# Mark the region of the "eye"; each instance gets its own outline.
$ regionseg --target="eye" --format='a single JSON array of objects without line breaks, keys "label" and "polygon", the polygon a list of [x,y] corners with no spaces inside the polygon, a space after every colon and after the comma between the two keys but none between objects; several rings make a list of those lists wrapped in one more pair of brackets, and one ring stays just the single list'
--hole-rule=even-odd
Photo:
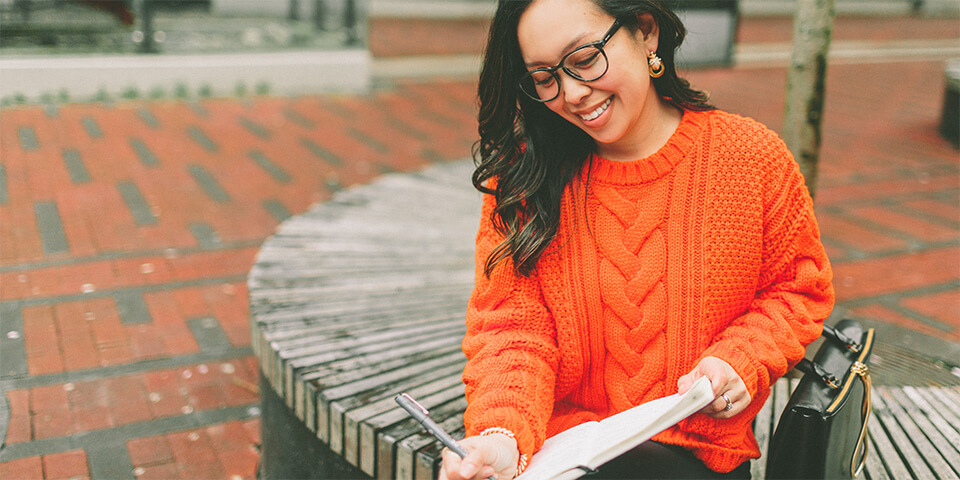
[{"label": "eye", "polygon": [[543,87],[552,85],[554,81],[554,76],[547,72],[536,72],[531,75],[535,85],[539,87]]},{"label": "eye", "polygon": [[589,68],[595,64],[600,56],[600,51],[592,47],[588,47],[573,53],[567,62],[575,69],[584,69]]}]

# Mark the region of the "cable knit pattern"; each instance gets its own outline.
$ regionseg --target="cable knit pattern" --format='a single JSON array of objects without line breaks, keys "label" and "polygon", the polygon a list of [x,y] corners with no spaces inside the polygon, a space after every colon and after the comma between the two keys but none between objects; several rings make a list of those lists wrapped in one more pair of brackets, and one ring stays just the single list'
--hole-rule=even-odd
[{"label": "cable knit pattern", "polygon": [[[605,343],[609,352],[605,370],[607,382],[630,386],[624,390],[615,392],[623,396],[610,400],[619,405],[627,406],[639,403],[665,374],[665,365],[661,358],[666,324],[666,290],[664,285],[667,255],[664,228],[669,182],[660,181],[638,198],[625,198],[624,194],[609,185],[599,185],[591,190],[591,197],[600,202],[594,228],[600,255],[600,289],[604,306]],[[651,395],[658,397],[665,395],[661,388]]]},{"label": "cable knit pattern", "polygon": [[531,277],[516,277],[509,262],[499,265],[488,279],[483,273],[484,260],[502,239],[491,224],[492,196],[486,196],[477,241],[477,284],[468,306],[463,347],[469,359],[464,375],[468,404],[464,420],[470,436],[495,426],[514,431],[522,453],[532,455],[548,437],[584,421],[597,420],[676,391],[676,380],[708,355],[725,360],[741,375],[754,401],[745,412],[725,421],[696,414],[653,438],[689,448],[714,471],[729,471],[759,454],[750,423],[768,395],[770,385],[803,357],[805,346],[817,338],[833,304],[832,273],[821,244],[811,201],[795,163],[778,136],[752,120],[718,111],[687,112],[667,144],[649,158],[619,163],[595,157],[564,194],[559,232]]}]

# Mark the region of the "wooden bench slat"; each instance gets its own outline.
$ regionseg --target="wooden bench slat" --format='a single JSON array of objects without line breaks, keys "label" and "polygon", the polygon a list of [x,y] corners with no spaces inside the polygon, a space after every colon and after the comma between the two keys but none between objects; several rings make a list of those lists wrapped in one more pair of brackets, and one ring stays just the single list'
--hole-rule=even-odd
[{"label": "wooden bench slat", "polygon": [[925,412],[915,404],[903,389],[889,389],[887,393],[894,397],[902,410],[913,422],[932,447],[932,451],[924,450],[927,461],[940,478],[960,479],[957,474],[960,469],[960,456],[955,447],[956,443],[950,443],[940,432]]},{"label": "wooden bench slat", "polygon": [[[377,437],[380,431],[409,419],[409,415],[403,409],[394,407],[393,410],[385,412],[364,422],[359,425],[360,435],[360,469],[372,476],[376,476],[377,445],[378,447]],[[417,397],[418,401],[434,415],[438,415],[442,405],[451,403],[464,398],[464,386],[458,374],[457,378],[458,382],[457,387],[446,389],[423,398]]]},{"label": "wooden bench slat", "polygon": [[754,435],[761,453],[761,457],[752,461],[751,466],[751,476],[755,479],[762,479],[765,475],[767,459],[766,453],[773,433],[773,417],[777,415],[774,409],[775,398],[777,391],[775,387],[777,383],[786,382],[786,378],[780,378],[774,385],[770,393],[763,406],[755,418],[754,423]]},{"label": "wooden bench slat", "polygon": [[[311,362],[318,364],[328,363],[333,361],[360,356],[369,353],[376,353],[386,348],[407,346],[422,340],[429,340],[438,337],[448,337],[452,343],[456,341],[452,336],[462,336],[465,331],[465,327],[457,325],[429,324],[408,329],[408,334],[401,330],[393,330],[380,334],[374,334],[364,339],[357,339],[352,342],[344,342],[345,346],[341,349],[327,348],[320,350],[324,353],[310,354],[318,350],[308,349],[298,349],[295,353],[277,352],[280,359],[277,365],[279,369],[275,374],[279,375],[275,388],[289,397],[287,401],[289,407],[293,408],[292,398],[293,394],[292,383],[294,379],[295,369],[291,362],[295,360],[304,364]],[[294,359],[285,357],[296,354],[304,354]],[[380,343],[373,343],[372,339],[378,339]],[[415,334],[421,337],[411,336]]]},{"label": "wooden bench slat", "polygon": [[938,408],[933,405],[934,400],[930,398],[930,388],[924,388],[904,387],[905,393],[910,396],[919,407],[924,411],[940,432],[956,450],[960,451],[960,420],[948,409]]},{"label": "wooden bench slat", "polygon": [[[451,325],[427,331],[418,332],[422,337],[399,336],[387,339],[379,344],[369,344],[358,346],[339,355],[334,352],[328,352],[301,359],[306,362],[312,360],[316,361],[315,365],[320,365],[338,360],[348,359],[366,354],[376,354],[384,349],[395,348],[404,348],[414,346],[421,342],[443,339],[446,344],[455,345],[459,343],[457,336],[462,338],[465,328],[455,325]],[[289,386],[295,379],[296,370],[288,365],[286,370],[285,385]],[[285,390],[288,394],[293,395],[292,386],[290,390]],[[415,355],[420,358],[424,355]]]},{"label": "wooden bench slat", "polygon": [[343,435],[343,413],[371,401],[394,395],[403,390],[409,390],[425,381],[423,372],[433,372],[442,377],[463,368],[466,358],[460,354],[435,358],[419,364],[388,372],[351,383],[323,390],[318,401],[318,428],[323,418],[328,419],[330,432],[329,445],[335,452],[342,453]]},{"label": "wooden bench slat", "polygon": [[[415,461],[415,465],[414,480],[433,480],[438,477],[440,461],[440,453],[443,447],[439,442],[435,442],[416,452]],[[458,440],[465,437],[464,427],[459,429],[449,432],[454,439]]]},{"label": "wooden bench slat", "polygon": [[[378,463],[377,478],[385,480],[396,478],[412,479],[414,474],[414,458],[419,450],[438,441],[418,423],[414,421],[402,424],[382,432],[376,437],[380,446],[377,450]],[[442,408],[436,408],[430,411],[430,416],[436,418],[437,423],[443,430],[448,432],[463,428],[463,413],[467,406],[467,398],[461,398]],[[395,457],[396,463],[393,470],[388,470],[386,466],[392,463]]]},{"label": "wooden bench slat", "polygon": [[[399,390],[416,386],[426,382],[418,370],[422,366],[439,375],[453,372],[466,363],[462,352],[454,352],[427,359],[416,364],[356,379],[348,383],[325,389],[314,388],[316,395],[313,399],[317,418],[318,436],[327,443],[331,443],[335,437],[338,441],[342,440],[341,416],[343,412],[363,404],[364,402],[382,398],[394,392],[384,390]],[[362,400],[356,397],[363,396]]]},{"label": "wooden bench slat", "polygon": [[886,398],[883,387],[874,387],[872,399],[876,407],[874,411],[875,415],[888,433],[897,451],[904,459],[912,475],[918,478],[933,478],[933,473],[929,468],[911,441],[909,436],[901,426],[900,422],[894,417],[894,413]]},{"label": "wooden bench slat", "polygon": [[460,351],[460,343],[457,338],[442,338],[433,341],[421,342],[401,348],[395,348],[387,349],[375,356],[373,355],[348,359],[308,370],[302,373],[298,373],[294,385],[295,408],[298,417],[305,418],[306,410],[306,397],[305,386],[311,382],[328,386],[344,383],[350,378],[364,377],[374,375],[379,372],[392,370],[433,357],[449,354],[454,354]]},{"label": "wooden bench slat", "polygon": [[889,477],[895,479],[910,478],[911,474],[905,463],[901,459],[897,449],[893,446],[894,440],[889,437],[881,424],[876,410],[874,410],[874,414],[871,420],[868,424],[868,433],[869,437],[873,442],[875,447],[873,451],[882,461],[889,473]]},{"label": "wooden bench slat", "polygon": [[[378,343],[387,347],[399,343],[407,343],[421,335],[428,337],[444,333],[465,331],[466,327],[452,322],[445,318],[413,319],[393,324],[385,322],[362,328],[348,334],[343,329],[344,334],[342,338],[337,338],[335,331],[325,335],[309,335],[309,339],[295,338],[273,343],[282,361],[286,364],[296,366],[325,363],[337,359],[363,355],[369,352],[376,352]],[[333,346],[337,347],[337,351],[330,351]]]},{"label": "wooden bench slat", "polygon": [[441,293],[421,298],[419,308],[423,315],[418,315],[418,304],[413,295],[406,301],[393,304],[377,301],[371,302],[370,310],[350,311],[346,305],[328,305],[324,308],[297,308],[287,307],[282,310],[270,312],[267,316],[271,323],[258,325],[262,330],[261,336],[269,342],[278,341],[307,333],[327,331],[336,328],[348,328],[352,325],[365,323],[386,317],[397,319],[413,318],[421,316],[430,317],[440,315],[459,318],[463,322],[466,308],[461,298],[445,295]]},{"label": "wooden bench slat", "polygon": [[900,396],[896,394],[899,389],[891,389],[884,387],[879,387],[880,395],[883,396],[891,413],[897,420],[926,464],[935,474],[938,478],[950,480],[960,480],[952,469],[942,456],[934,444],[934,438],[929,436],[936,433],[936,429],[931,426],[931,431],[924,430],[925,417],[916,409],[912,410],[902,403]]},{"label": "wooden bench slat", "polygon": [[872,433],[873,429],[868,428],[869,431],[867,439],[868,445],[868,450],[865,462],[864,470],[865,476],[871,480],[888,480],[891,478],[887,473],[880,456],[880,450],[877,446]]},{"label": "wooden bench slat", "polygon": [[361,426],[386,426],[409,418],[409,414],[397,406],[392,398],[397,394],[406,391],[429,409],[442,402],[435,402],[436,396],[442,396],[444,401],[448,401],[464,394],[460,373],[453,369],[438,369],[438,376],[432,380],[418,384],[411,382],[405,385],[390,389],[384,397],[358,406],[351,410],[340,410],[341,405],[335,404],[331,410],[340,413],[344,432],[343,437],[344,449],[343,454],[346,459],[355,465],[360,466]]}]

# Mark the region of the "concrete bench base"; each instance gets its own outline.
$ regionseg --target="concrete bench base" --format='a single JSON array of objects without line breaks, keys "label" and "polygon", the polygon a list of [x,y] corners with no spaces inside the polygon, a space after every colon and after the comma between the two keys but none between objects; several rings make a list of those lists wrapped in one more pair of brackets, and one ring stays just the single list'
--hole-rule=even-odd
[{"label": "concrete bench base", "polygon": [[310,479],[367,479],[372,478],[347,462],[317,438],[316,434],[308,429],[300,419],[296,417],[265,380],[261,371],[260,381],[261,403],[261,453],[260,478],[267,480]]}]

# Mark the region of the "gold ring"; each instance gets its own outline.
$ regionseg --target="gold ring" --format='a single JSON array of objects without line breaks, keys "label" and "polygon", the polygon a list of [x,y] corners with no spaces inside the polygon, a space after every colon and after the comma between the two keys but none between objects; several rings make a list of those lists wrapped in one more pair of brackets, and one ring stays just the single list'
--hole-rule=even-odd
[{"label": "gold ring", "polygon": [[725,405],[724,411],[728,411],[732,409],[733,407],[733,403],[726,393],[722,393],[721,396],[726,402],[726,407]]}]

